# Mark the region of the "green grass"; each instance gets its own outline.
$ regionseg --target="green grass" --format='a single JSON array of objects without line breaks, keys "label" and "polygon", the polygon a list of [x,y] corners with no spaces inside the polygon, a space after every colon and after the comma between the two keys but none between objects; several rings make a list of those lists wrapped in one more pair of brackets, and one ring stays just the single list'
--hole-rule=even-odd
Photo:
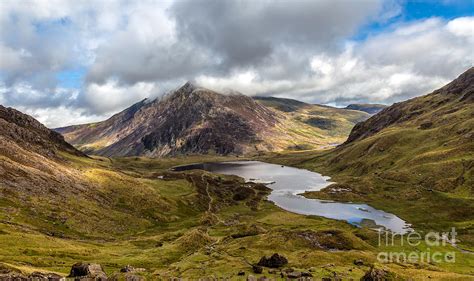
[{"label": "green grass", "polygon": [[[378,251],[376,234],[369,230],[356,228],[344,222],[313,216],[303,216],[284,211],[269,202],[261,201],[257,208],[250,208],[246,202],[232,202],[227,199],[231,194],[218,194],[219,190],[228,187],[220,186],[220,180],[235,181],[234,177],[216,176],[205,174],[211,182],[210,192],[216,206],[212,214],[214,222],[210,223],[206,220],[208,199],[203,195],[202,186],[180,178],[163,180],[156,177],[172,166],[192,162],[226,160],[220,157],[199,157],[155,160],[140,158],[103,159],[85,159],[68,156],[68,160],[96,190],[90,194],[100,196],[96,199],[85,196],[81,200],[73,199],[65,204],[44,201],[45,198],[31,198],[27,206],[6,198],[0,199],[0,261],[27,273],[34,271],[51,271],[66,275],[73,263],[80,261],[97,262],[104,266],[109,275],[128,264],[146,269],[144,276],[150,279],[161,277],[176,277],[193,278],[209,276],[235,278],[240,269],[251,275],[251,264],[255,263],[264,255],[270,255],[277,252],[287,257],[289,261],[288,267],[306,271],[310,270],[315,277],[332,277],[336,274],[345,279],[358,279],[375,263]],[[473,257],[457,252],[459,259],[455,264],[389,264],[379,265],[401,276],[423,277],[427,274],[441,278],[452,278],[462,280],[467,277],[459,274],[472,274]],[[323,248],[302,237],[303,233],[309,233]],[[315,156],[307,152],[298,154],[299,160]],[[352,263],[357,259],[365,260],[365,265],[357,266]],[[323,247],[338,247],[344,250],[331,251]],[[293,155],[284,160],[278,161],[288,163],[294,160]],[[61,217],[67,217],[66,223],[61,223]],[[443,251],[454,250],[450,248],[439,249]],[[270,276],[266,269],[262,275]],[[403,251],[413,250],[402,246]],[[191,173],[198,177],[201,173]],[[247,229],[259,229],[253,232]]]}]

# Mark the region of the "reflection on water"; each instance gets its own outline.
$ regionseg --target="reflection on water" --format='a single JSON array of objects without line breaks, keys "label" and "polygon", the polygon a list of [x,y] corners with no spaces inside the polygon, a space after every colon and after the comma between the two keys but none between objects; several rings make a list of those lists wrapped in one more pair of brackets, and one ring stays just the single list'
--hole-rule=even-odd
[{"label": "reflection on water", "polygon": [[352,224],[373,227],[382,226],[394,232],[400,233],[404,233],[410,230],[406,222],[394,215],[374,208],[365,204],[341,203],[331,201],[306,198],[298,194],[308,191],[317,191],[331,184],[329,177],[325,177],[317,173],[306,170],[272,164],[256,161],[237,161],[233,162],[205,163],[176,167],[175,170],[180,170],[201,169],[216,173],[239,176],[249,181],[258,181],[268,183],[268,187],[273,190],[269,196],[269,200],[273,201],[276,205],[288,211],[300,214],[309,215],[315,215],[333,219],[344,220]]}]

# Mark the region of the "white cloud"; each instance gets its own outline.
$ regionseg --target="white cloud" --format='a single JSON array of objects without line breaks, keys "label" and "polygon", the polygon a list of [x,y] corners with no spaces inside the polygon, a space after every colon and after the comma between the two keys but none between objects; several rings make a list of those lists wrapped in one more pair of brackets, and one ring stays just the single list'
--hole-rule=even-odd
[{"label": "white cloud", "polygon": [[121,109],[128,107],[134,103],[146,98],[155,97],[160,93],[158,86],[154,83],[140,82],[130,86],[124,85],[119,85],[117,80],[109,80],[103,84],[97,84],[93,83],[88,86],[85,92],[85,102],[88,108],[95,112],[102,114],[109,114]]},{"label": "white cloud", "polygon": [[15,108],[24,113],[32,116],[49,128],[56,128],[71,125],[83,124],[101,121],[109,117],[108,115],[101,115],[91,114],[87,110],[73,107],[67,107],[63,106],[48,108],[35,108],[24,106],[20,106]]},{"label": "white cloud", "polygon": [[[403,11],[397,0],[338,1],[329,0],[288,2],[214,1],[210,0],[190,1],[153,1],[100,0],[92,1],[31,0],[27,1],[5,0],[0,2],[0,103],[26,110],[51,126],[70,124],[70,120],[85,121],[112,114],[146,97],[153,97],[188,80],[196,80],[198,84],[217,90],[233,89],[249,95],[272,95],[299,99],[309,102],[345,105],[350,102],[374,102],[391,103],[429,92],[456,77],[474,63],[474,16],[448,20],[433,18],[407,23],[395,23],[379,33],[359,41],[348,40],[366,23],[375,22],[380,24],[389,22]],[[66,88],[58,83],[57,73],[80,67],[87,70],[84,84],[76,89]]]},{"label": "white cloud", "polygon": [[268,94],[299,99],[311,102],[337,104],[342,105],[352,102],[372,102],[391,103],[428,93],[448,82],[473,65],[474,59],[474,35],[470,33],[470,27],[474,26],[474,17],[446,21],[436,18],[395,26],[392,31],[371,37],[364,41],[358,42],[349,42],[341,53],[318,53],[307,60],[312,73],[308,75],[301,75],[298,79],[288,80],[269,80],[259,75],[258,68],[252,70],[254,74],[251,80],[239,80],[240,75],[250,72],[235,73],[230,77],[201,77],[199,81],[209,86],[218,88],[223,84],[242,92],[254,95]]}]

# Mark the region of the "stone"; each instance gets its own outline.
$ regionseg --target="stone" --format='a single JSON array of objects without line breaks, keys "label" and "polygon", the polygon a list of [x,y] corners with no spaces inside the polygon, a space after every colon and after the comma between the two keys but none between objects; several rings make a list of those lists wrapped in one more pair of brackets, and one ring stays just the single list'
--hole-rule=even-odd
[{"label": "stone", "polygon": [[245,280],[250,281],[257,281],[257,278],[256,277],[252,275],[248,275],[247,279]]},{"label": "stone", "polygon": [[[44,273],[38,272],[34,272],[30,274],[28,278],[30,280],[41,281],[39,280],[50,281],[61,281],[65,280],[65,278],[57,274],[51,273]],[[1,277],[0,279],[1,281]]]},{"label": "stone", "polygon": [[372,267],[366,273],[360,280],[363,281],[379,281],[392,280],[393,276],[393,274],[385,270]]},{"label": "stone", "polygon": [[278,274],[279,272],[279,270],[275,269],[269,269],[268,272],[270,274]]},{"label": "stone", "polygon": [[97,281],[103,281],[107,280],[107,276],[104,271],[101,265],[99,264],[87,263],[83,263],[79,262],[79,263],[74,264],[71,269],[70,273],[68,277],[83,277],[92,278],[96,280]]},{"label": "stone", "polygon": [[278,268],[288,264],[288,260],[283,256],[276,253],[269,258],[268,258],[265,256],[262,257],[258,263],[259,266],[262,266],[272,268]]},{"label": "stone", "polygon": [[261,274],[263,271],[263,270],[262,266],[257,265],[253,265],[252,268],[253,272],[257,274]]},{"label": "stone", "polygon": [[354,265],[360,266],[364,265],[364,261],[360,259],[355,260],[353,261]]},{"label": "stone", "polygon": [[302,273],[298,271],[294,271],[286,274],[287,278],[294,279],[296,279],[302,277]]},{"label": "stone", "polygon": [[241,270],[236,274],[239,276],[244,276],[245,274],[246,273],[242,270]]}]

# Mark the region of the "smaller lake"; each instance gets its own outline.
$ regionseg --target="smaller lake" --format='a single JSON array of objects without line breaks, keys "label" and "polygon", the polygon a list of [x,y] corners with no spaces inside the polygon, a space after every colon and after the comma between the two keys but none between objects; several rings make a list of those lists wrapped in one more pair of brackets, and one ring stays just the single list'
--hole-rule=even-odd
[{"label": "smaller lake", "polygon": [[309,199],[297,194],[307,191],[317,191],[331,184],[330,178],[307,170],[255,161],[235,161],[233,162],[203,163],[175,167],[174,170],[179,171],[196,169],[200,169],[219,174],[236,175],[250,181],[267,183],[267,185],[272,191],[268,199],[283,209],[292,212],[305,215],[316,215],[332,219],[343,220],[358,226],[365,225],[375,228],[379,228],[383,227],[397,233],[405,233],[411,230],[407,223],[395,215],[374,208],[365,204],[343,203],[325,200],[313,199]]}]

